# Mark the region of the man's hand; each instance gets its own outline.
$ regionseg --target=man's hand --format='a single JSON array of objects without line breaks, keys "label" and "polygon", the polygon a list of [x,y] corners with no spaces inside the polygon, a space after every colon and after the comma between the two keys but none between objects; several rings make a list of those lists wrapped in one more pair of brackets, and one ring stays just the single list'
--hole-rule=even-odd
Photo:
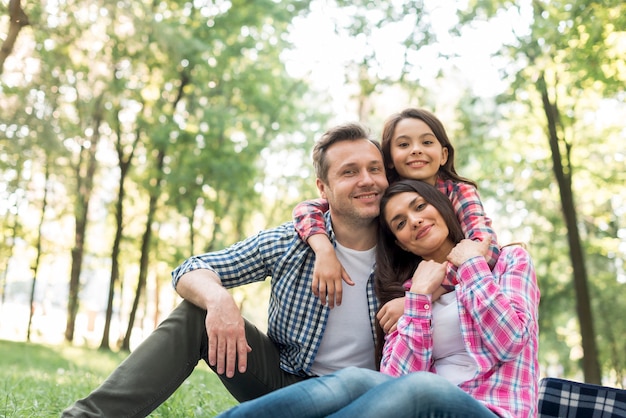
[{"label": "man's hand", "polygon": [[207,312],[205,324],[208,338],[208,361],[210,365],[216,367],[217,374],[225,374],[229,378],[234,376],[235,366],[241,374],[247,370],[247,353],[251,351],[245,336],[245,327],[243,318],[239,310],[231,296],[230,301],[226,300],[216,306],[212,306]]},{"label": "man's hand", "polygon": [[216,367],[217,374],[224,374],[228,377],[234,377],[235,366],[241,374],[247,370],[247,353],[251,351],[245,336],[245,324],[239,309],[230,293],[223,287],[219,278],[212,270],[198,269],[184,274],[177,283],[176,290],[182,297],[197,306],[207,311],[205,324],[208,340],[208,361],[211,366]]}]

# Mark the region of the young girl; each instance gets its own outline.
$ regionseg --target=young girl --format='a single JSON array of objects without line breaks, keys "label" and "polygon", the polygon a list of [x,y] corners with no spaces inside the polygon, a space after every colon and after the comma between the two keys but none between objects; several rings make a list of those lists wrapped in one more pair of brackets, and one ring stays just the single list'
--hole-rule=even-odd
[{"label": "young girl", "polygon": [[[466,238],[481,241],[487,239],[491,241],[486,258],[490,267],[494,266],[500,251],[495,234],[491,227],[491,220],[486,216],[475,183],[458,175],[454,166],[454,149],[440,120],[434,114],[422,109],[409,108],[391,116],[385,123],[382,134],[382,147],[387,177],[390,185],[401,179],[411,179],[420,180],[437,187],[443,193],[448,196],[452,203]],[[324,224],[323,213],[328,210],[328,204],[322,199],[315,199],[298,204],[293,212],[295,228],[302,239],[309,244],[316,254],[312,287],[314,294],[319,297],[323,304],[327,303],[330,308],[341,304],[342,294],[342,279],[348,284],[354,284],[341,265],[327,236]],[[392,330],[399,315],[398,309],[403,305],[399,302],[394,311],[392,303],[382,307],[378,318],[385,332]],[[456,284],[455,273],[456,268],[449,263],[443,286],[449,290]]]}]

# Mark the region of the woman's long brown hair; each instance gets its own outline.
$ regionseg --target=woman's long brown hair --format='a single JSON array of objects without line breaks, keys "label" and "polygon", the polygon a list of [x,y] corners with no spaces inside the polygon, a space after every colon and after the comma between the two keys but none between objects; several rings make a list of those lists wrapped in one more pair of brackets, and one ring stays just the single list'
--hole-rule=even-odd
[{"label": "woman's long brown hair", "polygon": [[[455,244],[464,239],[464,234],[453,207],[448,197],[436,188],[422,181],[406,179],[397,182],[388,187],[381,200],[381,206],[379,218],[378,239],[376,250],[375,289],[381,307],[390,300],[405,296],[403,285],[405,281],[411,278],[418,265],[422,260],[421,256],[403,250],[396,244],[396,238],[385,221],[385,214],[387,205],[392,197],[401,193],[417,193],[429,204],[435,207],[441,215],[449,230],[448,238]],[[381,359],[384,342],[384,332],[377,320],[376,325],[377,336],[376,341],[376,364],[379,365]]]}]

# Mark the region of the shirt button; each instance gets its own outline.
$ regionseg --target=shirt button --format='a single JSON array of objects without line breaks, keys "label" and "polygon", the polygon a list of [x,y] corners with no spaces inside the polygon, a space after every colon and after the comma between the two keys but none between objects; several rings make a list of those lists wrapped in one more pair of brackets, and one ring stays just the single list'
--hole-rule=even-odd
[{"label": "shirt button", "polygon": [[429,304],[425,304],[424,307],[425,311],[426,310],[430,309],[430,305]]}]

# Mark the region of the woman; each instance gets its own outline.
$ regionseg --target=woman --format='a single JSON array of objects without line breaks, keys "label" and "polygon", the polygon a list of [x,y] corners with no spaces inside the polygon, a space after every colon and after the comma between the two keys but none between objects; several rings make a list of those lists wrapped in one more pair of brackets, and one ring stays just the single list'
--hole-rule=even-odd
[{"label": "woman", "polygon": [[[223,416],[340,417],[391,416],[395,418],[431,416],[462,417],[536,417],[538,368],[537,353],[539,291],[532,263],[526,250],[518,246],[504,247],[492,271],[485,260],[489,241],[478,242],[465,239],[450,201],[433,186],[414,180],[401,180],[388,188],[381,203],[380,232],[377,250],[377,293],[382,303],[398,297],[405,297],[405,309],[396,329],[387,335],[382,350],[380,373],[364,369],[348,368],[333,374],[299,383],[237,406]],[[458,284],[453,291],[439,296],[448,261],[457,267]]]}]

